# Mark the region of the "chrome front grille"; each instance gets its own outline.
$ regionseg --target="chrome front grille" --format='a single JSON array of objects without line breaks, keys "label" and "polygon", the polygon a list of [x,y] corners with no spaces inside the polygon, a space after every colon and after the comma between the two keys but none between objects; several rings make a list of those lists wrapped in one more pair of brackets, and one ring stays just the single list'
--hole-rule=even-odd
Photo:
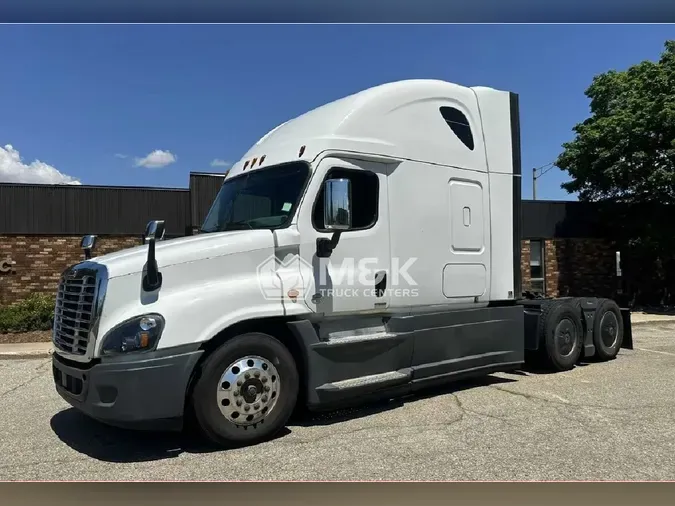
[{"label": "chrome front grille", "polygon": [[74,267],[64,272],[60,282],[57,294],[54,317],[53,340],[55,347],[67,353],[78,355],[85,355],[96,319],[98,307],[99,276],[95,269],[91,269]]}]

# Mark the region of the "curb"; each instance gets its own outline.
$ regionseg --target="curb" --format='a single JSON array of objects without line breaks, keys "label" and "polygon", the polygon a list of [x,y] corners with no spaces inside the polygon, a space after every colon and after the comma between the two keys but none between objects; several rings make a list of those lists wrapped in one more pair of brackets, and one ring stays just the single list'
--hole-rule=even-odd
[{"label": "curb", "polygon": [[668,324],[675,323],[675,314],[643,313],[645,312],[635,312],[631,314],[631,320],[632,326],[650,324]]},{"label": "curb", "polygon": [[649,319],[647,320],[631,321],[631,324],[633,327],[638,326],[650,324],[653,325],[664,325],[675,324],[675,319]]},{"label": "curb", "polygon": [[4,344],[0,345],[0,360],[27,359],[42,359],[51,357],[53,351],[51,343],[46,343],[43,342],[39,343]]}]

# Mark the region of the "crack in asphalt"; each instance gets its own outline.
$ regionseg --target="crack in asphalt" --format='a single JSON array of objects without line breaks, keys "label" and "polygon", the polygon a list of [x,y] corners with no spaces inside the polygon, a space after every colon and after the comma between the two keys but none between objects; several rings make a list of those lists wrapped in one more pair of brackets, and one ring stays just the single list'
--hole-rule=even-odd
[{"label": "crack in asphalt", "polygon": [[469,409],[465,407],[463,402],[459,398],[458,394],[452,394],[453,399],[454,398],[457,405],[462,412],[472,414],[477,416],[481,416],[496,420],[513,427],[517,427],[517,424],[512,423],[509,419],[495,415],[490,414]]},{"label": "crack in asphalt", "polygon": [[[29,384],[33,381],[42,377],[49,371],[44,370],[36,375],[32,376],[28,379],[16,386],[4,392],[0,393],[0,400],[4,399],[10,394],[25,386]],[[49,362],[45,362],[34,369],[34,371],[39,371],[42,369],[46,369],[50,364]]]},{"label": "crack in asphalt", "polygon": [[[292,445],[299,444],[310,444],[337,437],[351,436],[358,433],[376,430],[407,429],[424,429],[435,430],[442,429],[455,424],[463,420],[465,414],[461,413],[459,418],[446,422],[442,422],[427,424],[410,424],[393,426],[388,424],[357,428],[355,429],[328,434],[314,438],[292,441],[287,442]],[[390,437],[390,434],[382,434],[368,439],[378,439]],[[283,439],[279,442],[285,442]]]},{"label": "crack in asphalt", "polygon": [[[456,393],[450,393],[451,396],[460,412],[459,417],[450,421],[431,423],[399,425],[394,426],[387,424],[368,427],[361,427],[346,431],[342,431],[313,438],[287,442],[291,444],[305,444],[318,442],[337,437],[348,436],[368,431],[388,429],[422,429],[437,430],[450,427],[463,420],[468,414],[497,421],[512,427],[519,427],[520,425],[507,418],[475,410],[467,407]],[[577,424],[586,432],[593,433],[593,428],[577,418],[571,417],[560,408],[567,407],[604,409],[615,411],[636,411],[645,407],[627,408],[622,408],[598,405],[589,405],[577,404],[562,400],[556,400],[529,394],[513,391],[499,386],[488,386],[491,388],[509,394],[525,398],[532,401],[540,401],[552,404],[561,417]],[[369,439],[378,439],[389,435],[380,435]],[[653,406],[660,408],[664,406]]]},{"label": "crack in asphalt", "polygon": [[[399,429],[422,429],[437,430],[446,428],[456,424],[464,419],[465,415],[465,411],[460,408],[459,418],[447,421],[432,423],[410,424],[398,425],[384,424],[365,427],[361,427],[345,431],[341,431],[324,435],[314,438],[292,441],[288,441],[289,444],[304,444],[313,443],[336,437],[350,436],[351,435],[374,430]],[[384,434],[370,439],[377,439],[390,436],[388,434]]]},{"label": "crack in asphalt", "polygon": [[650,404],[627,407],[621,407],[593,404],[581,404],[568,401],[564,402],[562,401],[525,393],[518,392],[497,386],[491,386],[487,387],[509,394],[525,398],[531,401],[537,400],[551,404],[561,406],[581,408],[602,409],[610,411],[626,412],[639,411],[646,409],[661,409],[673,406],[673,403],[665,403],[657,405]]},{"label": "crack in asphalt", "polygon": [[[466,415],[472,415],[492,419],[513,427],[519,426],[506,418],[470,409],[465,406],[457,394],[453,393],[451,396],[460,412],[456,419],[447,421],[432,423],[397,425],[384,424],[367,427],[361,427],[346,431],[342,431],[313,438],[287,442],[292,445],[314,443],[332,438],[348,436],[368,431],[388,429],[418,429],[439,430],[448,428],[457,424],[465,419]],[[387,433],[366,439],[377,439],[390,436]]]}]

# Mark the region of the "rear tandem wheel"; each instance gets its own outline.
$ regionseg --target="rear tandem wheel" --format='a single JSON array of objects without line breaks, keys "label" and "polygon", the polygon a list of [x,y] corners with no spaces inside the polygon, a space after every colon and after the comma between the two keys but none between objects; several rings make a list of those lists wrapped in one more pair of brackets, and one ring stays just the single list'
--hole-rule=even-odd
[{"label": "rear tandem wheel", "polygon": [[560,300],[551,302],[543,306],[539,322],[539,337],[543,346],[542,355],[546,365],[556,371],[567,371],[572,369],[580,358],[583,346],[583,328],[578,309],[570,301]]},{"label": "rear tandem wheel", "polygon": [[624,331],[623,319],[620,308],[614,300],[606,299],[599,299],[594,320],[593,329],[593,342],[596,352],[596,357],[601,360],[605,361],[614,359],[617,355],[623,343]]}]

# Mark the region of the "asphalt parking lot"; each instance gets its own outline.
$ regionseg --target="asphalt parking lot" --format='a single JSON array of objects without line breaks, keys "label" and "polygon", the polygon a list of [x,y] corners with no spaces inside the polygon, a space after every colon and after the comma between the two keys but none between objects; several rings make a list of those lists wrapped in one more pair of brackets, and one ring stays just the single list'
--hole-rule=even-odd
[{"label": "asphalt parking lot", "polygon": [[277,439],[254,447],[220,452],[178,435],[134,433],[107,427],[75,413],[53,390],[49,359],[0,360],[0,480],[521,480],[675,480],[675,323],[649,323],[634,326],[635,350],[623,350],[614,362],[583,365],[570,372],[554,374],[519,373],[494,375],[471,384],[464,383],[401,401],[395,401],[365,409],[331,414],[300,420]]}]

